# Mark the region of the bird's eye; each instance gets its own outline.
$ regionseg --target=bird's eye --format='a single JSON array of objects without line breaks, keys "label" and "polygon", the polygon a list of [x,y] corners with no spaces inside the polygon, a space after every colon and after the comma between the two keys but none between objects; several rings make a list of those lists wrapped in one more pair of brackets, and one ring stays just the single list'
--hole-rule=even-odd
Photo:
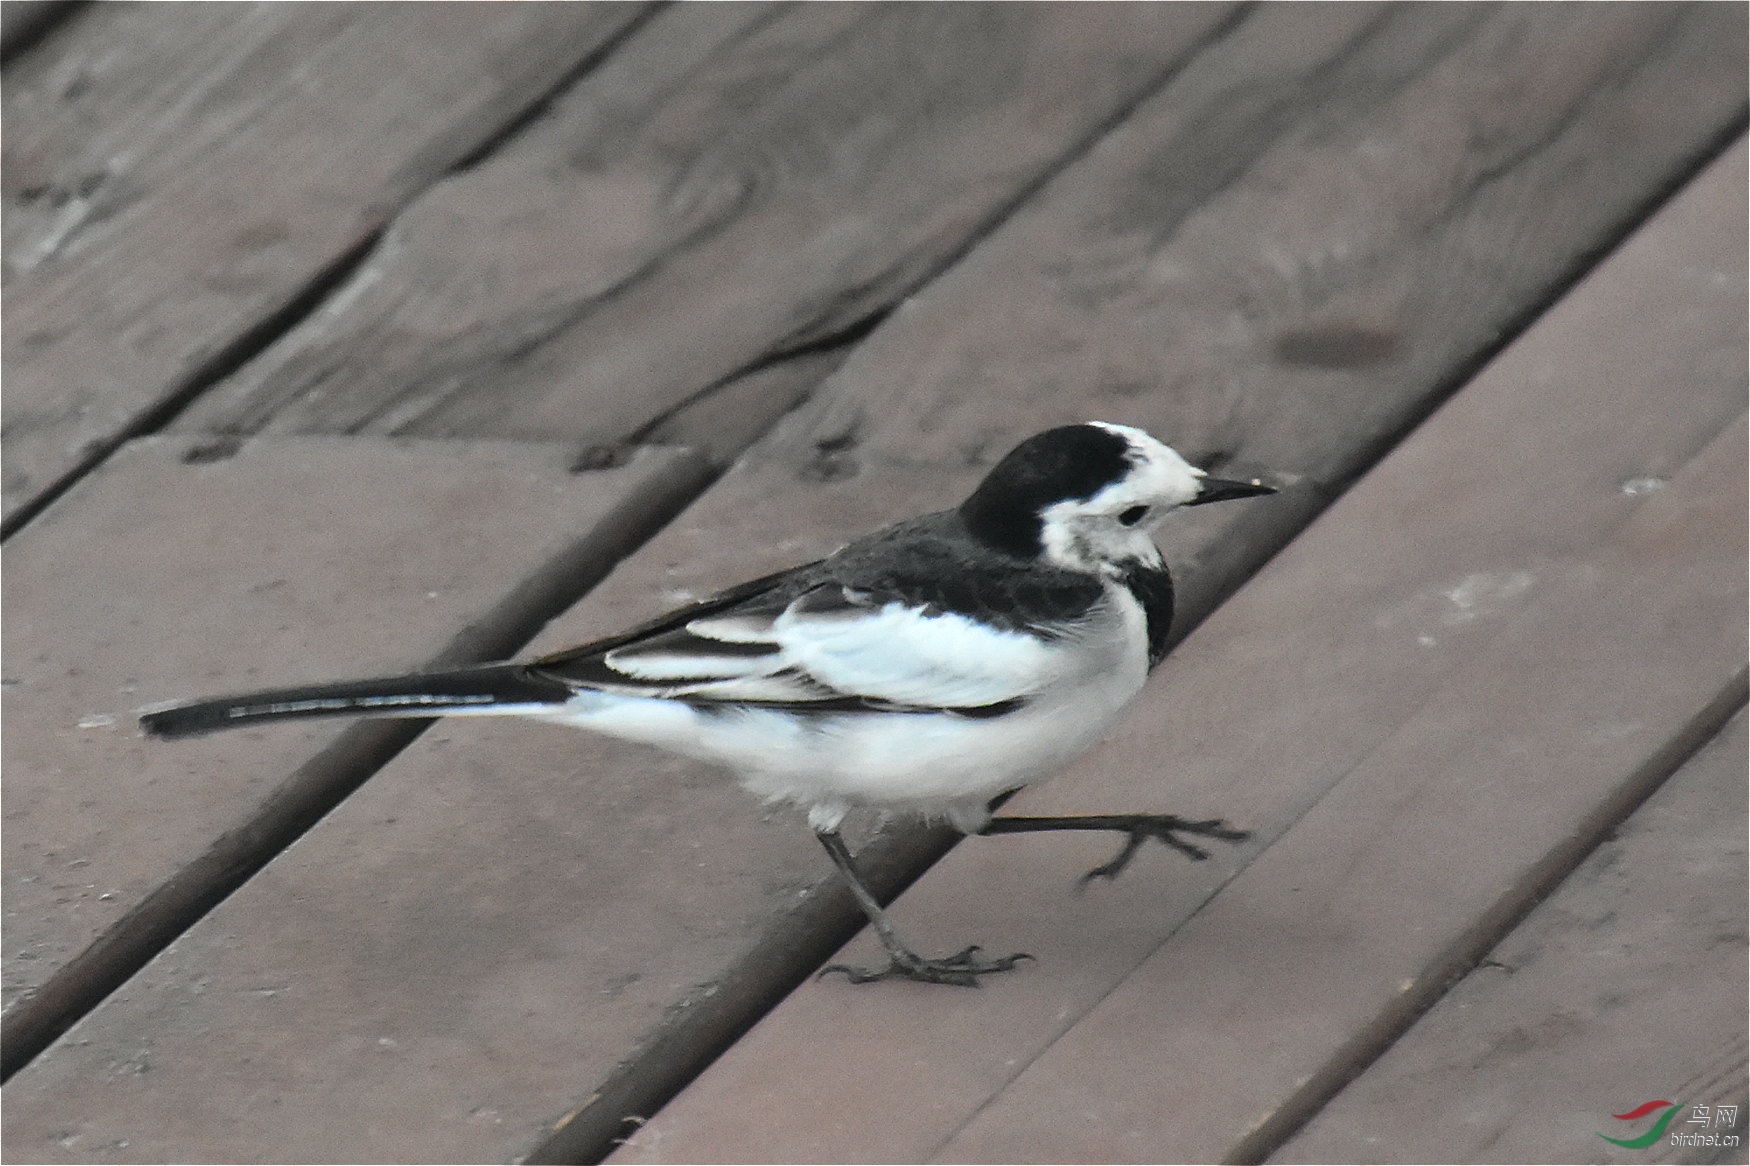
[{"label": "bird's eye", "polygon": [[1120,523],[1126,527],[1134,526],[1143,520],[1149,512],[1149,507],[1142,505],[1137,505],[1126,509],[1117,516]]}]

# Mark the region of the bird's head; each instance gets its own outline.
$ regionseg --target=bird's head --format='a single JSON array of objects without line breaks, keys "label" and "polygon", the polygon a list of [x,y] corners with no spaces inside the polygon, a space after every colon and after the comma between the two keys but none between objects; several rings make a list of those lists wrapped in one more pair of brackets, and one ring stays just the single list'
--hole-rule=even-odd
[{"label": "bird's head", "polygon": [[1274,489],[1255,480],[1248,482],[1214,479],[1141,429],[1105,422],[1092,422],[1052,429],[1024,440],[997,464],[958,511],[971,534],[990,546],[1024,558],[1038,558],[1067,569],[1095,573],[1114,573],[1133,563],[1158,564],[1161,557],[1149,534],[1169,512],[1182,506],[1274,493]]}]

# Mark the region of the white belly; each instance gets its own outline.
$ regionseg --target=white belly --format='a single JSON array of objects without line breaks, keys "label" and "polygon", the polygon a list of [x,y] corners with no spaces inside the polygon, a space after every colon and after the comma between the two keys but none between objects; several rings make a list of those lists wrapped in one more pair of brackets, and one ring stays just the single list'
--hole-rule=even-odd
[{"label": "white belly", "polygon": [[1138,604],[1124,591],[1108,608],[1108,618],[1073,644],[1075,666],[1009,714],[980,718],[941,713],[796,713],[781,709],[730,705],[699,707],[679,701],[587,691],[540,718],[659,746],[735,769],[750,790],[766,799],[790,801],[809,808],[812,825],[830,829],[853,806],[871,806],[930,815],[949,814],[958,825],[977,824],[990,798],[1053,773],[1102,738],[1143,685],[1147,672],[1145,619]]}]

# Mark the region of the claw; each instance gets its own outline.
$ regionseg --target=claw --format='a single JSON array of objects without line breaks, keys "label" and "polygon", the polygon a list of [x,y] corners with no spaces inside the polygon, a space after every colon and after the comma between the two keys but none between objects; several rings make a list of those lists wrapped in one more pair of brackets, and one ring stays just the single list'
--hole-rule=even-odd
[{"label": "claw", "polygon": [[1169,815],[1138,816],[1131,819],[1125,831],[1127,838],[1123,847],[1113,859],[1089,871],[1081,877],[1078,885],[1083,888],[1096,878],[1112,881],[1127,866],[1145,840],[1154,838],[1197,861],[1207,860],[1208,851],[1177,836],[1181,832],[1231,842],[1239,842],[1250,838],[1250,832],[1229,827],[1222,819],[1188,821]]},{"label": "claw", "polygon": [[1012,970],[1019,961],[1034,959],[1029,953],[1017,953],[994,961],[978,958],[979,946],[973,945],[952,956],[928,959],[904,949],[891,953],[889,962],[885,967],[872,969],[840,964],[830,965],[820,971],[816,978],[824,978],[829,972],[843,973],[851,983],[868,983],[892,978],[907,979],[922,982],[977,987],[981,975]]}]

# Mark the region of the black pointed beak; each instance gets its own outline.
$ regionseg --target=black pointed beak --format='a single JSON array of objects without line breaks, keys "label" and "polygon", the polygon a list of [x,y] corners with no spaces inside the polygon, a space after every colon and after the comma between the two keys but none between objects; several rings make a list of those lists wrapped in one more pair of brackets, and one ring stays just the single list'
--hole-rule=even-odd
[{"label": "black pointed beak", "polygon": [[1255,479],[1248,481],[1227,480],[1210,477],[1200,479],[1199,494],[1185,505],[1200,505],[1208,503],[1276,493],[1276,489]]}]

